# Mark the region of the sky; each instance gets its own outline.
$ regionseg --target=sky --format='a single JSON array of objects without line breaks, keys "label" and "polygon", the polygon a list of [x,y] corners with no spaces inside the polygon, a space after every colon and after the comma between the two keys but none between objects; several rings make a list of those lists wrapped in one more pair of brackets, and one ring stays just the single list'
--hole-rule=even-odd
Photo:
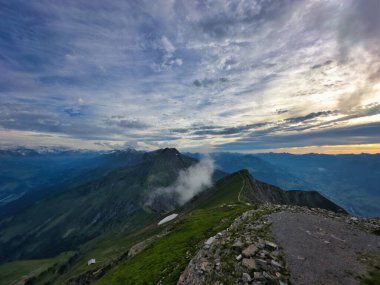
[{"label": "sky", "polygon": [[99,150],[131,147],[148,150],[171,146],[187,151],[278,152],[304,153],[308,152],[341,153],[380,152],[380,0],[306,0],[252,0],[220,1],[192,0],[139,1],[93,0],[39,1],[0,0],[0,148],[20,146],[28,147],[51,146]]}]

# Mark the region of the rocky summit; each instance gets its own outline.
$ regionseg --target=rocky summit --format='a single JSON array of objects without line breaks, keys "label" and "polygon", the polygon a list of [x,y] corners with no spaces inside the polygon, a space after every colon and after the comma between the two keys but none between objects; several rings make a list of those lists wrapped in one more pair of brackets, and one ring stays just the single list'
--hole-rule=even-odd
[{"label": "rocky summit", "polygon": [[[231,284],[340,284],[358,284],[365,279],[366,270],[372,266],[371,261],[379,262],[378,257],[380,253],[380,236],[373,234],[380,230],[380,219],[361,219],[320,209],[295,206],[273,205],[268,204],[256,210],[250,210],[237,217],[228,228],[211,237],[212,243],[205,243],[189,263],[178,280],[178,285],[212,284],[216,285]],[[358,252],[361,258],[356,258]]]}]

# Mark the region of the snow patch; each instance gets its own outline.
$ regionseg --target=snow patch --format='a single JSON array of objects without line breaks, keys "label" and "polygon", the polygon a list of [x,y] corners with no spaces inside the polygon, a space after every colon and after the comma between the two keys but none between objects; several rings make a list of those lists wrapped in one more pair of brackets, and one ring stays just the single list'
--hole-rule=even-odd
[{"label": "snow patch", "polygon": [[178,214],[174,214],[176,213],[172,214],[166,217],[160,221],[159,220],[158,225],[160,225],[168,222],[174,219],[178,216]]}]

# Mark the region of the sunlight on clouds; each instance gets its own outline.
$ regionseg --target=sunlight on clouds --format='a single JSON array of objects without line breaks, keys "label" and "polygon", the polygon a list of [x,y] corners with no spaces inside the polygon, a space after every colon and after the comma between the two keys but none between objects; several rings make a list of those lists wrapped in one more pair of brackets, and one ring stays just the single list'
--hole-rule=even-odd
[{"label": "sunlight on clouds", "polygon": [[314,146],[310,146],[289,148],[267,149],[260,150],[254,151],[243,151],[243,153],[265,153],[269,152],[280,153],[286,153],[284,152],[295,154],[317,153],[326,154],[358,154],[362,153],[375,154],[380,153],[380,144],[360,144],[358,145],[336,145]]},{"label": "sunlight on clouds", "polygon": [[[273,137],[280,135],[289,139],[288,144],[298,145],[299,138],[308,136],[310,132],[321,132],[325,145],[342,144],[349,140],[356,143],[354,136],[339,139],[333,133],[349,126],[379,123],[380,83],[380,41],[375,13],[368,18],[364,13],[374,7],[372,0],[348,1],[343,4],[337,1],[269,1],[241,0],[236,4],[225,0],[203,3],[183,0],[171,1],[111,1],[105,11],[101,0],[94,0],[91,6],[79,0],[70,3],[52,2],[42,4],[32,1],[16,4],[9,2],[6,9],[0,10],[0,42],[0,74],[0,127],[5,138],[0,143],[27,144],[38,144],[31,132],[41,133],[40,144],[66,144],[79,147],[100,148],[132,145],[149,149],[165,146],[184,148],[200,147],[204,144],[218,147],[235,145],[237,149],[273,148]],[[370,144],[379,137],[376,133],[366,133],[361,139]],[[31,13],[26,16],[21,13],[6,13],[19,10],[18,4]],[[13,22],[18,25],[1,25],[3,20]],[[200,125],[214,127],[202,130],[195,127]],[[14,132],[23,132],[19,139],[15,139]],[[28,25],[31,19],[36,25]]]}]

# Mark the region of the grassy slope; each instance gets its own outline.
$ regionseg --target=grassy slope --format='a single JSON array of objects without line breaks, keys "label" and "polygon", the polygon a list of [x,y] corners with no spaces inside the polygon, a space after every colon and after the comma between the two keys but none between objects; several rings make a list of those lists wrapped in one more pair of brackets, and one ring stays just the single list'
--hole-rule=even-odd
[{"label": "grassy slope", "polygon": [[236,216],[247,210],[248,206],[238,203],[233,206],[224,205],[238,202],[238,196],[244,181],[239,173],[224,179],[216,185],[213,189],[194,200],[191,204],[194,211],[184,207],[184,210],[189,212],[171,225],[166,225],[172,229],[169,234],[163,238],[157,240],[139,254],[116,267],[103,278],[95,284],[157,284],[160,280],[162,284],[175,284],[179,276],[197,250],[200,244],[207,238],[228,226]]},{"label": "grassy slope", "polygon": [[[136,270],[147,260],[152,261],[151,268],[141,271],[140,280],[160,278],[160,271],[164,265],[178,264],[177,271],[167,277],[172,281],[177,278],[182,269],[186,266],[189,258],[185,258],[187,250],[194,252],[199,242],[229,225],[231,219],[246,209],[246,206],[241,205],[233,207],[218,207],[222,204],[230,204],[238,202],[238,195],[243,183],[241,174],[236,174],[225,178],[218,182],[214,188],[193,200],[189,205],[180,210],[181,216],[176,222],[157,227],[157,222],[163,217],[156,214],[142,211],[130,221],[130,225],[138,229],[132,234],[126,234],[131,228],[126,229],[118,228],[110,233],[104,234],[86,243],[79,248],[75,258],[64,272],[56,273],[57,269],[47,270],[57,263],[54,258],[45,260],[44,266],[40,266],[41,260],[31,260],[25,261],[29,268],[34,274],[29,276],[41,275],[34,284],[63,284],[69,279],[84,273],[90,269],[92,270],[104,266],[123,254],[133,245],[168,228],[172,229],[171,233],[164,238],[158,240],[136,257],[125,262],[128,266],[132,260]],[[20,280],[23,275],[28,274],[22,267],[24,261],[5,264],[0,269],[0,276],[5,276],[10,269],[14,268],[12,275],[13,280]],[[124,274],[129,275],[131,271],[124,272],[124,264],[111,271],[104,279],[112,278],[123,279]],[[86,262],[91,258],[96,258],[97,263],[89,267]],[[161,255],[165,257],[166,263],[162,263]],[[118,283],[115,281],[102,283],[107,284]],[[149,275],[148,279],[141,277]],[[164,254],[168,251],[171,253]],[[154,266],[155,270],[151,270]],[[173,250],[166,250],[172,248]]]},{"label": "grassy slope", "polygon": [[[82,245],[77,253],[77,256],[64,272],[57,274],[55,270],[47,271],[36,280],[33,284],[45,284],[49,281],[49,284],[63,284],[69,279],[84,273],[89,270],[93,270],[104,266],[128,251],[129,247],[138,242],[157,233],[160,229],[156,227],[148,226],[144,227],[144,225],[153,223],[156,224],[160,218],[156,214],[152,214],[141,211],[130,223],[141,223],[141,226],[136,226],[136,232],[128,235],[120,228],[110,233],[104,234]],[[96,258],[96,264],[89,267],[86,262],[92,258]]]},{"label": "grassy slope", "polygon": [[8,263],[0,265],[0,285],[9,285],[16,284],[24,276],[32,277],[37,275],[46,270],[50,267],[56,264],[60,264],[60,263],[64,262],[74,254],[74,252],[65,252],[54,258],[48,259],[25,260]]}]

